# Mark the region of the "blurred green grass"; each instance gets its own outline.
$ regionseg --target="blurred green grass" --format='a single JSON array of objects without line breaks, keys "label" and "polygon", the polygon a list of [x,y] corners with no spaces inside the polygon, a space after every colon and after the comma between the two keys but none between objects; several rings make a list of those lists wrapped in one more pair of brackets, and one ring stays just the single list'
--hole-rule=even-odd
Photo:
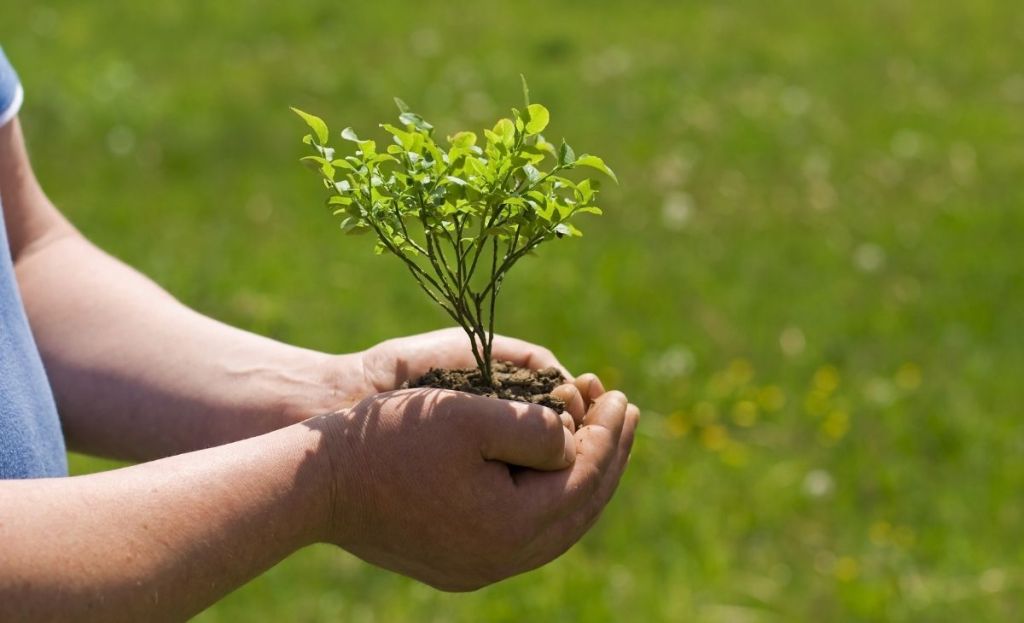
[{"label": "blurred green grass", "polygon": [[[445,595],[323,547],[301,552],[207,611],[197,620],[544,621],[1009,620],[1024,610],[1024,435],[1019,424],[1024,366],[1022,257],[1024,141],[1024,14],[1014,2],[638,2],[400,3],[112,1],[97,3],[43,0],[0,19],[0,40],[22,75],[28,99],[22,116],[38,171],[49,193],[87,235],[205,313],[278,339],[340,352],[446,324],[394,261],[374,258],[364,240],[342,238],[299,158],[301,129],[286,107],[293,104],[364,132],[393,116],[391,96],[399,95],[446,131],[488,124],[519,100],[518,74],[528,75],[534,98],[553,110],[552,135],[606,157],[624,183],[605,194],[605,216],[591,221],[582,240],[551,245],[511,275],[499,313],[499,330],[549,345],[573,370],[595,370],[645,408],[645,418],[629,472],[601,522],[574,550],[544,569],[469,595]],[[76,473],[112,465],[75,456]]]}]

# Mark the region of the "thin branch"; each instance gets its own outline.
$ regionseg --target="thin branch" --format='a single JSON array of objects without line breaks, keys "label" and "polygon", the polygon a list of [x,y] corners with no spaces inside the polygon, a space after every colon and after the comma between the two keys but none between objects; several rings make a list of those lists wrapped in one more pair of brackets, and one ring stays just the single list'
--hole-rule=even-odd
[{"label": "thin branch", "polygon": [[[434,241],[434,235],[430,227],[427,222],[426,211],[426,206],[422,195],[422,191],[417,185],[416,190],[416,198],[419,204],[419,218],[424,229],[424,233],[427,243],[427,256],[440,282],[444,285],[444,289],[450,301],[455,305],[455,299],[454,288],[458,283],[446,261],[443,264],[443,270],[436,256]],[[450,278],[452,283],[451,288],[446,280],[445,273]],[[409,162],[407,156],[405,161]],[[442,260],[446,259],[442,255]]]},{"label": "thin branch", "polygon": [[491,280],[494,284],[494,288],[490,296],[489,306],[488,331],[488,341],[485,350],[485,357],[489,362],[491,355],[494,338],[494,323],[496,299],[500,289],[500,277],[496,272],[498,252],[498,241],[495,236],[492,240],[492,257]]},{"label": "thin branch", "polygon": [[[512,256],[505,258],[501,265],[497,271],[498,275],[503,276],[517,261],[542,242],[544,238],[543,232],[530,239],[522,248],[515,252]],[[484,296],[490,291],[494,289],[494,281],[480,294]]]}]

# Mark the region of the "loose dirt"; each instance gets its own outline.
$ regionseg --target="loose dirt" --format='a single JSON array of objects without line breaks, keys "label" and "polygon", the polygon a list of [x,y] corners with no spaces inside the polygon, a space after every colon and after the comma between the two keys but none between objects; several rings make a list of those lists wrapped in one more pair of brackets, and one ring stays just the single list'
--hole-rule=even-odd
[{"label": "loose dirt", "polygon": [[434,368],[418,378],[407,382],[402,386],[407,388],[428,387],[461,391],[478,395],[542,405],[561,413],[565,408],[564,401],[549,394],[556,387],[566,381],[558,370],[552,367],[536,370],[522,368],[508,361],[495,361],[492,365],[493,386],[485,385],[477,368],[447,369]]}]

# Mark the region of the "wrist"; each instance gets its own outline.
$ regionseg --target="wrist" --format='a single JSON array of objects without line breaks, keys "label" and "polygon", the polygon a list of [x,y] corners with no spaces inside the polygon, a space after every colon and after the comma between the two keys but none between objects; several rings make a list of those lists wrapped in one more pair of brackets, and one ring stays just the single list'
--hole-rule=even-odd
[{"label": "wrist", "polygon": [[319,543],[337,543],[337,531],[338,519],[335,512],[340,508],[339,480],[342,476],[336,441],[340,414],[332,413],[311,417],[296,427],[309,437],[303,448],[305,459],[311,467],[308,478],[303,481],[296,479],[296,486],[303,491],[300,497],[306,523],[301,546]]},{"label": "wrist", "polygon": [[362,466],[364,459],[360,457],[363,447],[366,420],[359,415],[360,408],[356,407],[317,416],[306,421],[301,425],[317,432],[319,440],[316,447],[319,475],[316,486],[320,493],[320,501],[325,505],[318,508],[312,516],[317,523],[314,532],[315,542],[329,543],[350,551],[356,550],[366,535],[375,529],[360,519],[359,508],[367,503],[366,486],[373,486]]},{"label": "wrist", "polygon": [[[237,459],[227,463],[238,476],[222,475],[221,480],[232,493],[225,499],[239,499],[236,508],[221,503],[217,508],[251,526],[252,534],[262,540],[260,547],[253,551],[265,550],[276,561],[308,545],[330,540],[336,496],[334,464],[329,449],[329,416],[318,416],[304,422],[220,448],[229,449]],[[204,452],[216,452],[217,448]]]},{"label": "wrist", "polygon": [[365,397],[362,363],[360,354],[332,355],[309,351],[306,356],[297,361],[287,370],[281,373],[281,388],[278,392],[278,409],[288,424],[301,422],[313,417],[351,407]]}]

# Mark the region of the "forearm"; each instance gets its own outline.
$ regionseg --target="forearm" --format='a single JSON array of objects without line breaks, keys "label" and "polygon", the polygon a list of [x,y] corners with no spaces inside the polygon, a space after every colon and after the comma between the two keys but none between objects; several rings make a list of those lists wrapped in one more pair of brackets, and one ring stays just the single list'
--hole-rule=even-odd
[{"label": "forearm", "polygon": [[127,621],[185,620],[301,547],[324,538],[332,506],[329,464],[323,447],[325,418],[321,418],[236,443],[96,475],[57,479],[0,482],[0,597],[5,619],[26,620]]},{"label": "forearm", "polygon": [[75,233],[53,240],[17,261],[17,273],[27,311],[56,396],[65,434],[72,448],[107,456],[143,460],[225,443],[275,429],[354,401],[346,392],[346,382],[360,380],[358,357],[351,357],[351,375],[337,373],[347,367],[335,357],[287,345],[224,325],[186,308],[145,277],[99,250]]},{"label": "forearm", "polygon": [[[337,358],[289,346],[223,325],[186,308],[148,279],[87,243],[50,202],[33,174],[17,119],[0,128],[0,196],[22,296],[58,402],[65,434],[71,448],[123,459],[150,459],[224,443],[269,431],[363,397],[347,395],[348,384],[361,382],[359,358]],[[329,378],[322,364],[331,362]]]}]

